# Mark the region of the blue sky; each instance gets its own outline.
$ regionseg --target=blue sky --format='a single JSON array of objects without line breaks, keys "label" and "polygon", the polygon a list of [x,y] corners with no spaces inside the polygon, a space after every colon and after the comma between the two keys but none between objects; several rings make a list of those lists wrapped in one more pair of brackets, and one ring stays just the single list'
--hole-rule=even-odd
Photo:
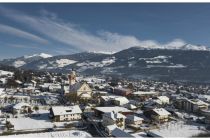
[{"label": "blue sky", "polygon": [[137,4],[83,4],[75,4],[71,3],[67,4],[40,4],[36,3],[30,4],[2,4],[0,6],[0,59],[20,56],[43,52],[55,55],[70,54],[83,51],[97,51],[114,52],[134,46],[141,45],[147,46],[173,44],[174,45],[180,45],[188,43],[198,45],[210,46],[210,4],[145,4],[141,3]]}]

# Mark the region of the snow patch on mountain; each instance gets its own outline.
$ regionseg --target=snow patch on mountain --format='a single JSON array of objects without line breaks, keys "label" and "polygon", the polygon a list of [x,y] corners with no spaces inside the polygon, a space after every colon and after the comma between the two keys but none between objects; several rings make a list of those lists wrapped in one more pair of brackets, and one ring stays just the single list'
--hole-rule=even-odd
[{"label": "snow patch on mountain", "polygon": [[75,64],[79,67],[80,67],[79,71],[83,71],[87,69],[93,69],[98,67],[98,68],[111,65],[111,64],[115,62],[116,58],[114,57],[111,57],[103,59],[101,62],[90,62],[86,61],[88,62],[79,63]]},{"label": "snow patch on mountain", "polygon": [[167,63],[169,58],[173,57],[171,56],[165,56],[159,55],[161,56],[157,56],[152,58],[139,58],[139,60],[145,60],[146,63],[150,63],[151,65],[151,63],[158,64],[163,63]]},{"label": "snow patch on mountain", "polygon": [[160,49],[175,50],[188,50],[203,51],[210,51],[210,48],[206,46],[201,45],[197,45],[187,44],[183,42],[178,43],[176,42],[173,43],[172,41],[171,43],[165,44],[164,45],[158,44],[154,44],[142,46],[143,45],[139,46],[135,46],[135,48],[137,48],[141,50],[145,50],[149,49],[147,50],[154,49]]},{"label": "snow patch on mountain", "polygon": [[23,57],[26,59],[34,57],[38,57],[47,58],[52,57],[52,55],[44,53],[40,53],[40,54],[26,55]]},{"label": "snow patch on mountain", "polygon": [[68,65],[76,63],[78,61],[66,59],[60,59],[55,61],[57,65],[55,66],[60,67],[64,67]]},{"label": "snow patch on mountain", "polygon": [[186,68],[187,66],[182,65],[184,64],[176,64],[174,65],[167,65],[169,66],[161,65],[147,65],[147,68],[152,68],[157,67],[161,68],[159,67],[164,68]]},{"label": "snow patch on mountain", "polygon": [[19,60],[18,60],[14,62],[13,63],[12,65],[17,68],[22,66],[26,64],[26,62]]},{"label": "snow patch on mountain", "polygon": [[113,54],[117,52],[110,51],[112,52],[104,51],[93,51],[93,53],[100,54],[110,54],[108,55]]},{"label": "snow patch on mountain", "polygon": [[39,65],[38,68],[39,70],[47,68],[47,64],[42,64],[44,65]]}]

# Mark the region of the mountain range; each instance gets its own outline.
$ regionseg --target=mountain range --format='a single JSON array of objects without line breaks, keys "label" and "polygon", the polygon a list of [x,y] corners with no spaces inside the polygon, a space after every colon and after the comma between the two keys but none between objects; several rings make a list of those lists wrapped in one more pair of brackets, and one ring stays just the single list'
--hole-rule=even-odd
[{"label": "mountain range", "polygon": [[175,47],[170,49],[162,47],[163,48],[158,47],[148,48],[138,46],[129,48],[112,54],[105,53],[87,52],[83,52],[75,54],[70,55],[66,55],[52,56],[51,55],[42,53],[29,56],[24,56],[12,59],[7,59],[0,61],[0,65],[1,64],[12,66],[18,68],[38,70],[44,70],[54,72],[59,72],[68,73],[73,68],[79,73],[87,75],[100,75],[122,77],[126,78],[139,79],[168,80],[182,81],[199,82],[210,82],[210,51],[208,47],[202,46],[197,46],[188,44],[177,48]]}]

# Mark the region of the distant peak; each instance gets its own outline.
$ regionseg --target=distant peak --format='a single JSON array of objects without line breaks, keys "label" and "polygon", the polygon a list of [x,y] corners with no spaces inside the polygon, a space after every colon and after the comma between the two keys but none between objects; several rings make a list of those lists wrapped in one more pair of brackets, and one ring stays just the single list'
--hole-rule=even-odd
[{"label": "distant peak", "polygon": [[200,45],[185,44],[180,46],[181,45],[172,45],[168,44],[170,45],[157,45],[153,46],[155,45],[151,46],[135,46],[130,48],[138,49],[147,50],[155,49],[159,49],[174,50],[187,50],[202,51],[210,51],[210,48],[206,46]]},{"label": "distant peak", "polygon": [[40,54],[27,55],[24,56],[24,58],[29,59],[27,58],[38,57],[47,58],[52,57],[52,55],[44,53],[38,53]]}]

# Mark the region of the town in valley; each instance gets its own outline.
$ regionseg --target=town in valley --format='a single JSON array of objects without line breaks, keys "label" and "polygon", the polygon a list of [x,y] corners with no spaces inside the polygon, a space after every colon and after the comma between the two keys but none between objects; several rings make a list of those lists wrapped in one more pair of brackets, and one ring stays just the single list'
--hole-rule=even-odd
[{"label": "town in valley", "polygon": [[151,80],[136,80],[116,78],[100,76],[84,76],[79,74],[76,69],[69,70],[68,74],[39,71],[25,70],[19,69],[14,71],[10,71],[0,70],[0,110],[0,135],[10,137],[92,137],[196,137],[208,135],[210,131],[210,112],[209,108],[210,102],[210,85],[207,84],[187,83],[169,81],[167,82]]}]

